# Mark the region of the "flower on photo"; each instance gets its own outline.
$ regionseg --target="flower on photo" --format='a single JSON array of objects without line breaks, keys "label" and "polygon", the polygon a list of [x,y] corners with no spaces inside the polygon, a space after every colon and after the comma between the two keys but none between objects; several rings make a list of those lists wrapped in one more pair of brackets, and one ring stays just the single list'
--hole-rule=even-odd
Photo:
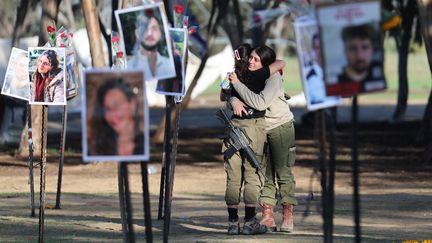
[{"label": "flower on photo", "polygon": [[182,5],[177,3],[174,8],[176,13],[178,14],[182,14],[184,13],[184,9]]},{"label": "flower on photo", "polygon": [[48,37],[49,41],[48,39],[50,45],[54,47],[55,45],[56,47],[56,27],[53,25],[48,25],[47,27]]}]

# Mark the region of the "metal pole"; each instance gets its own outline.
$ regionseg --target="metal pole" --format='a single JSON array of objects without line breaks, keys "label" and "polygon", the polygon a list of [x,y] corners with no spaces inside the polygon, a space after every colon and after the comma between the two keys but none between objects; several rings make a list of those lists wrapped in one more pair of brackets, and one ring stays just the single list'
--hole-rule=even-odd
[{"label": "metal pole", "polygon": [[43,243],[44,231],[44,216],[45,202],[45,198],[46,170],[46,156],[47,134],[47,126],[46,128],[47,118],[48,108],[45,104],[42,108],[42,122],[41,141],[42,145],[41,152],[41,163],[40,168],[41,166],[40,172],[41,170],[40,183],[40,197],[39,218],[39,243]]},{"label": "metal pole", "polygon": [[172,149],[170,154],[171,162],[171,166],[166,168],[170,171],[169,175],[168,180],[165,197],[165,203],[164,224],[164,242],[168,242],[168,238],[170,229],[171,209],[173,194],[174,179],[176,162],[177,149],[178,133],[179,129],[180,111],[181,103],[176,103],[174,131],[173,132],[173,140]]},{"label": "metal pole", "polygon": [[135,237],[134,235],[132,209],[130,195],[127,164],[126,162],[120,162],[120,176],[121,184],[121,188],[119,187],[120,204],[124,206],[121,209],[123,218],[122,219],[122,229],[127,231],[123,231],[124,241],[127,242],[135,242]]},{"label": "metal pole", "polygon": [[59,152],[60,152],[59,166],[58,171],[58,178],[57,187],[56,202],[55,209],[60,209],[61,186],[62,182],[62,175],[64,160],[65,141],[66,139],[67,119],[67,105],[65,105],[64,108],[62,119],[62,131],[61,135]]},{"label": "metal pole", "polygon": [[124,184],[122,172],[121,168],[121,164],[119,163],[117,167],[118,169],[118,180],[119,198],[119,202],[120,212],[122,227],[123,238],[123,242],[128,242],[128,236],[127,232],[128,232],[127,228],[126,215],[125,203],[124,198]]},{"label": "metal pole", "polygon": [[326,142],[325,131],[325,116],[324,111],[325,110],[321,109],[315,113],[317,117],[316,121],[319,121],[315,123],[318,128],[319,153],[319,158],[321,174],[322,200],[321,198],[322,208],[323,225],[324,237],[324,242],[329,243],[328,226],[329,211],[328,206],[329,206],[328,201],[328,185],[327,181],[328,173],[326,162],[326,155],[325,146]]},{"label": "metal pole", "polygon": [[352,105],[352,122],[351,120],[352,126],[352,162],[353,196],[354,217],[355,227],[355,242],[360,243],[361,241],[360,213],[360,202],[359,189],[358,154],[357,150],[358,146],[358,119],[357,114],[358,116],[357,96],[353,96]]},{"label": "metal pole", "polygon": [[335,179],[336,157],[336,139],[335,135],[336,119],[336,112],[337,106],[330,109],[331,113],[330,117],[331,117],[329,124],[330,135],[329,140],[329,172],[328,189],[329,187],[328,194],[328,201],[329,217],[328,226],[329,224],[328,232],[329,242],[333,241],[333,228],[334,206],[334,183]]},{"label": "metal pole", "polygon": [[34,187],[33,164],[33,148],[32,131],[32,127],[31,106],[29,103],[27,106],[27,111],[28,131],[28,136],[29,156],[28,166],[29,168],[29,177],[30,191],[31,211],[31,217],[35,217],[35,199],[34,194],[35,196]]},{"label": "metal pole", "polygon": [[166,182],[169,177],[169,168],[167,172],[167,170],[170,166],[170,156],[169,156],[171,144],[171,111],[172,107],[171,102],[171,96],[166,96],[165,119],[165,124],[163,150],[162,167],[161,171],[160,190],[159,197],[158,218],[159,220],[163,218],[162,212],[164,207],[164,199],[166,184]]},{"label": "metal pole", "polygon": [[153,242],[151,216],[150,197],[148,183],[148,177],[147,162],[141,162],[142,185],[143,195],[143,200],[144,212],[145,222],[146,242],[150,242],[149,243]]},{"label": "metal pole", "polygon": [[123,162],[122,161],[121,165],[124,183],[124,192],[126,207],[128,229],[129,237],[129,242],[135,242],[134,232],[133,225],[133,221],[132,206],[131,202],[130,191],[128,173],[127,163]]}]

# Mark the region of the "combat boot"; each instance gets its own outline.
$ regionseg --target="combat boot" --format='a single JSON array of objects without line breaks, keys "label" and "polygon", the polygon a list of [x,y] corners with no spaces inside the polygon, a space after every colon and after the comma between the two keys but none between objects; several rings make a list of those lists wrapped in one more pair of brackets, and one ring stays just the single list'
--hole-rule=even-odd
[{"label": "combat boot", "polygon": [[282,224],[280,228],[280,231],[285,232],[293,232],[294,227],[293,220],[293,210],[294,206],[290,204],[283,204],[283,220]]},{"label": "combat boot", "polygon": [[272,205],[263,203],[261,206],[262,212],[262,218],[260,222],[260,224],[267,226],[268,231],[275,231],[276,229],[276,225],[274,217],[274,208]]},{"label": "combat boot", "polygon": [[242,234],[247,235],[263,234],[267,232],[267,228],[265,225],[261,225],[256,218],[257,217],[253,217],[253,218],[249,220],[244,222],[244,225],[242,230]]},{"label": "combat boot", "polygon": [[239,234],[239,222],[238,220],[236,221],[229,221],[228,226],[228,235],[235,235]]}]

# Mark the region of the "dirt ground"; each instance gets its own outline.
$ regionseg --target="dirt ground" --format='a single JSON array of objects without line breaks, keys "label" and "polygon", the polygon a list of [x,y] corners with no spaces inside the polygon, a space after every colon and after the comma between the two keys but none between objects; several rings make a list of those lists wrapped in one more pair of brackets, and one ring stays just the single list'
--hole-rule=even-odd
[{"label": "dirt ground", "polygon": [[[220,148],[220,129],[180,130],[177,163],[175,174],[170,235],[170,242],[323,242],[321,207],[320,169],[317,157],[317,146],[312,126],[303,125],[296,128],[298,152],[294,173],[296,178],[299,204],[295,209],[295,232],[290,234],[275,233],[253,236],[226,236],[227,216],[224,200],[225,175]],[[361,209],[361,233],[363,242],[401,242],[405,240],[432,240],[432,166],[421,161],[423,146],[415,142],[415,133],[419,126],[419,121],[392,124],[381,122],[361,124],[359,128],[359,150]],[[60,210],[46,209],[44,237],[47,242],[122,242],[122,234],[119,207],[117,177],[118,169],[116,163],[99,163],[83,164],[79,153],[69,152],[65,159]],[[0,242],[34,242],[38,241],[39,167],[35,167],[36,218],[30,217],[30,199],[28,179],[29,170],[25,160],[19,160],[10,155],[10,150],[2,149],[0,155]],[[337,158],[335,187],[334,242],[354,242],[352,199],[350,143],[350,126],[341,124],[336,129]],[[155,242],[162,242],[163,220],[157,219],[159,197],[161,162],[160,146],[153,145],[149,165],[156,168],[157,172],[149,175],[149,184],[151,203],[152,231]],[[139,164],[129,164],[135,234],[137,242],[144,242],[146,238],[144,224],[141,177]],[[58,167],[57,157],[52,155],[48,157],[46,185],[48,207],[55,204]],[[281,222],[281,209],[279,205],[276,214],[277,222]]]}]

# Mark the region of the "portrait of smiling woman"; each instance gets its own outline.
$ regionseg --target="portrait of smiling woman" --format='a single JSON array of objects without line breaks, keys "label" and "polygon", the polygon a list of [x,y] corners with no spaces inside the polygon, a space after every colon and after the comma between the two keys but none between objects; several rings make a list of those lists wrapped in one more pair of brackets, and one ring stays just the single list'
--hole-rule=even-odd
[{"label": "portrait of smiling woman", "polygon": [[30,103],[33,104],[58,105],[66,105],[65,86],[65,75],[64,71],[65,69],[64,64],[65,56],[65,52],[63,48],[29,48],[30,70],[32,73],[30,86],[31,94]]},{"label": "portrait of smiling woman", "polygon": [[90,72],[86,74],[86,102],[86,139],[85,144],[88,144],[88,160],[118,160],[125,161],[144,160],[148,154],[148,147],[146,144],[148,131],[146,123],[145,106],[143,72],[124,72],[118,73],[118,69],[116,72]]}]

